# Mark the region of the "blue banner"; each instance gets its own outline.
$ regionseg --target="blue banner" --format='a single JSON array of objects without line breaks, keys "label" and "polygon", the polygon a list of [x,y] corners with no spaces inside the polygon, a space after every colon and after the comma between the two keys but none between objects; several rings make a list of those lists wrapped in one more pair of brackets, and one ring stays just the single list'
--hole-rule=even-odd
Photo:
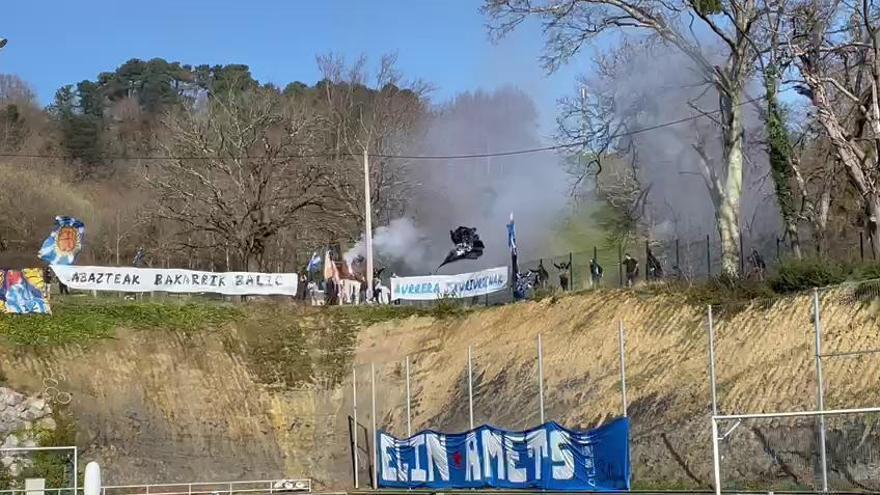
[{"label": "blue banner", "polygon": [[46,299],[47,287],[43,277],[42,269],[35,268],[19,270],[6,270],[0,271],[0,307],[6,314],[50,314],[51,310]]},{"label": "blue banner", "polygon": [[446,489],[475,488],[532,489],[564,491],[630,491],[629,419],[621,418],[601,427],[584,432],[569,430],[552,422],[524,432],[510,432],[487,426],[459,434],[448,434],[426,431],[407,439],[397,439],[384,432],[378,432],[378,479],[380,488],[417,488]]}]

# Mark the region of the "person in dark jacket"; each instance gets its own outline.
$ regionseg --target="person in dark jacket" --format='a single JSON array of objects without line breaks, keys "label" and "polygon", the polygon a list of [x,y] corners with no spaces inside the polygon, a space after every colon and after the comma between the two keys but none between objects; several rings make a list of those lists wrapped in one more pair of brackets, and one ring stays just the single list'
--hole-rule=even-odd
[{"label": "person in dark jacket", "polygon": [[624,270],[626,278],[626,287],[632,287],[639,273],[639,262],[628,253],[626,253],[623,262]]},{"label": "person in dark jacket", "polygon": [[554,267],[560,272],[559,275],[560,286],[563,291],[567,291],[569,286],[569,278],[570,262],[564,262],[560,264],[554,263]]}]

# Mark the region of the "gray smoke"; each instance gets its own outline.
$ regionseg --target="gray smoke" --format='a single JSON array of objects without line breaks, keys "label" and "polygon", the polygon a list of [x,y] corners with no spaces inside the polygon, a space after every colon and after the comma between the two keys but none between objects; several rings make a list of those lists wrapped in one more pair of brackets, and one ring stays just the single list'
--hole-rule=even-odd
[{"label": "gray smoke", "polygon": [[[401,274],[427,274],[434,271],[452,247],[450,232],[459,226],[475,227],[486,248],[481,259],[456,262],[443,268],[439,273],[457,273],[504,265],[509,261],[506,226],[511,212],[515,213],[520,259],[527,260],[531,257],[548,256],[555,228],[567,205],[567,177],[555,152],[545,152],[525,155],[447,160],[416,161],[410,164],[411,179],[416,185],[407,210],[407,218],[393,221],[374,235],[375,254]],[[474,155],[537,147],[548,144],[540,138],[537,109],[530,97],[517,89],[506,88],[488,92],[465,93],[436,109],[415,152],[424,155]]]},{"label": "gray smoke", "polygon": [[[376,228],[373,234],[373,248],[378,267],[385,263],[391,263],[396,264],[410,271],[417,272],[423,267],[429,265],[431,261],[425,257],[428,240],[411,218],[399,218],[393,220],[387,225]],[[351,265],[357,257],[366,255],[366,247],[363,237],[349,250],[344,253],[343,258]]]},{"label": "gray smoke", "polygon": [[[720,141],[720,126],[709,116],[674,125],[662,126],[666,123],[688,118],[703,112],[710,113],[718,110],[718,95],[688,58],[675,49],[655,47],[630,52],[612,73],[600,78],[587,79],[586,90],[613,95],[615,103],[615,118],[626,120],[629,130],[661,126],[650,131],[631,136],[641,186],[650,188],[644,222],[653,239],[669,239],[678,237],[684,240],[705,238],[706,233],[717,238],[714,210],[708,190],[700,174],[699,155],[693,147],[702,139],[715,169],[720,170],[723,159]],[[745,148],[747,157],[744,174],[741,222],[748,238],[778,232],[780,222],[763,141],[764,129],[756,105],[764,105],[763,99],[754,104],[745,103]],[[747,93],[747,100],[764,96],[756,83]]]}]

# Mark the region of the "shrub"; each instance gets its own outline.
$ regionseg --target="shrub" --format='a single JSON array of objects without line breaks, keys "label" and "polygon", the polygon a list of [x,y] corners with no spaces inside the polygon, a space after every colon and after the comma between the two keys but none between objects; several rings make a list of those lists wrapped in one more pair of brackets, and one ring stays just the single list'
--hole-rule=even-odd
[{"label": "shrub", "polygon": [[774,294],[766,284],[761,282],[723,275],[715,277],[703,284],[685,288],[688,302],[700,305],[727,305],[738,302],[746,302],[755,300],[772,298]]},{"label": "shrub", "polygon": [[798,260],[788,260],[781,263],[776,274],[769,281],[771,288],[778,293],[787,293],[803,291],[816,287],[823,287],[844,282],[853,272],[852,267],[837,262],[812,258]]},{"label": "shrub", "polygon": [[875,262],[864,264],[859,266],[855,273],[853,278],[857,278],[859,280],[876,280],[880,279],[880,263]]}]

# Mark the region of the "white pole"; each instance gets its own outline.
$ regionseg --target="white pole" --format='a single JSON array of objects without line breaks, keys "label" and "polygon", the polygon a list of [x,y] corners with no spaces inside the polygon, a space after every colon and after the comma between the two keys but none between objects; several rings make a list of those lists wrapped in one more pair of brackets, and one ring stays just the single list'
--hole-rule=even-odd
[{"label": "white pole", "polygon": [[365,237],[366,259],[366,281],[367,285],[366,292],[367,301],[372,301],[373,297],[373,259],[372,238],[371,197],[370,180],[368,151],[365,145],[363,152],[364,176],[365,214]]},{"label": "white pole", "polygon": [[78,448],[74,446],[73,453],[73,489],[74,495],[76,495],[78,491]]},{"label": "white pole", "polygon": [[[372,433],[373,443],[377,442],[377,430],[376,407],[375,367],[374,363],[371,363],[371,391],[372,399],[371,397],[372,417]],[[378,489],[377,468],[377,454],[378,446],[372,444],[372,474],[373,488]]]},{"label": "white pole", "polygon": [[709,347],[709,369],[710,379],[711,395],[713,416],[718,416],[717,403],[717,398],[715,368],[715,354],[714,331],[714,323],[712,306],[708,304],[708,311],[707,315],[708,319]]},{"label": "white pole", "polygon": [[406,400],[407,422],[407,436],[410,437],[412,436],[411,423],[411,400],[410,377],[410,359],[408,355],[406,357],[406,364],[405,368],[406,374]]},{"label": "white pole", "polygon": [[713,460],[714,482],[715,495],[721,495],[721,481],[720,464],[718,427],[716,418],[713,416],[711,419],[711,423],[713,447]]},{"label": "white pole", "polygon": [[358,440],[359,427],[357,409],[357,384],[356,366],[353,366],[352,371],[353,417],[353,449],[354,453],[353,458],[353,463],[354,485],[356,489],[359,488],[359,474],[358,469],[359,465]]},{"label": "white pole", "polygon": [[[90,462],[85,466],[84,477],[84,484],[83,491],[84,495],[100,495],[105,492],[102,486],[100,467],[96,462]],[[76,495],[76,490],[73,494]]]},{"label": "white pole", "polygon": [[544,424],[545,420],[544,401],[543,366],[543,361],[542,338],[540,332],[537,337],[538,367],[539,395],[540,424]]},{"label": "white pole", "polygon": [[467,363],[468,375],[468,387],[469,409],[469,419],[470,429],[473,430],[474,428],[474,421],[473,398],[473,384],[472,361],[472,346],[468,346],[468,359]]},{"label": "white pole", "polygon": [[620,365],[621,381],[622,403],[623,417],[627,417],[627,399],[626,380],[625,357],[625,330],[623,321],[619,320],[619,349]]},{"label": "white pole", "polygon": [[[824,393],[821,346],[821,312],[818,288],[813,288],[813,295],[815,340],[815,353],[817,380],[818,409],[820,412],[824,411]],[[826,449],[826,438],[825,417],[821,413],[819,416],[820,430],[819,434],[820,446],[820,454],[822,474],[822,482],[823,492],[828,492],[827,466]]]}]

